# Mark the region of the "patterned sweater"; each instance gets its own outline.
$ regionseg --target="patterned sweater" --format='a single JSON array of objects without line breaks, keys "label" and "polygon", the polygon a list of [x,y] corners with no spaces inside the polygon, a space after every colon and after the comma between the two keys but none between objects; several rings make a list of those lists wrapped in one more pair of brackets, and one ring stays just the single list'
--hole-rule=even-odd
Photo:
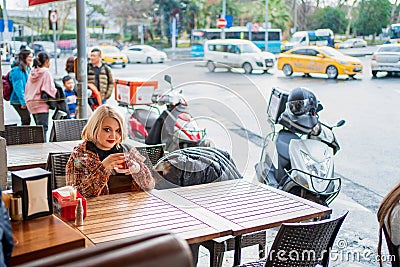
[{"label": "patterned sweater", "polygon": [[[66,184],[74,186],[85,198],[109,194],[108,185],[107,185],[109,178],[113,173],[105,168],[101,162],[95,148],[95,146],[92,142],[86,141],[82,141],[84,142],[74,148],[66,167]],[[129,152],[129,159],[137,162],[140,166],[140,170],[138,173],[132,174],[133,182],[132,188],[134,189],[139,187],[143,190],[150,190],[154,188],[155,183],[150,171],[143,162],[145,159],[133,146]],[[117,152],[122,152],[122,147],[121,149]]]}]

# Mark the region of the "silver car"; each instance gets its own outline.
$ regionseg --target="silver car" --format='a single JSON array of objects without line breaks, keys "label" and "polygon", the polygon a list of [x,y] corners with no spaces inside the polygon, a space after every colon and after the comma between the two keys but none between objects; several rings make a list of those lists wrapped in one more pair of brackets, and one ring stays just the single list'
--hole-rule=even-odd
[{"label": "silver car", "polygon": [[385,44],[380,47],[371,57],[371,66],[372,76],[375,77],[377,76],[377,73],[381,71],[386,72],[390,75],[400,71],[400,44]]}]

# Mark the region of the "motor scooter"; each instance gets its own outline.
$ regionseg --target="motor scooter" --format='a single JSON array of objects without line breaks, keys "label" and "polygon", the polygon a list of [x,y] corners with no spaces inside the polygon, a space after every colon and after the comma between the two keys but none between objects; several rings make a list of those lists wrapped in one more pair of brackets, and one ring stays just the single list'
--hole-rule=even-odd
[{"label": "motor scooter", "polygon": [[182,148],[197,146],[210,146],[210,141],[206,139],[206,128],[200,128],[189,112],[188,104],[182,94],[182,90],[178,91],[173,87],[171,77],[165,74],[164,80],[170,84],[170,89],[160,95],[154,93],[151,99],[153,104],[139,107],[132,105],[128,106],[129,113],[128,126],[129,138],[151,145],[165,143],[167,151],[173,151]]},{"label": "motor scooter", "polygon": [[323,106],[319,103],[310,113],[297,116],[291,113],[288,103],[288,98],[289,94],[277,88],[273,88],[270,99],[267,111],[268,115],[268,121],[272,130],[265,138],[259,162],[255,165],[256,173],[258,180],[279,189],[327,206],[339,194],[341,187],[341,177],[335,177],[334,170],[334,155],[341,149],[333,132],[333,128],[341,126],[345,124],[344,120],[339,121],[335,126],[329,126],[319,121],[319,117],[318,112],[322,110]]}]

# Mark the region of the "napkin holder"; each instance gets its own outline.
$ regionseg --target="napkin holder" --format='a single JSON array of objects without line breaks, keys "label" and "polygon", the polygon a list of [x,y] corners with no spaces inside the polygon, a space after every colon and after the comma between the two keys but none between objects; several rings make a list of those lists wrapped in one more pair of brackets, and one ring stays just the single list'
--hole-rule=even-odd
[{"label": "napkin holder", "polygon": [[[78,199],[80,198],[82,199],[83,211],[84,211],[83,216],[85,218],[87,213],[86,210],[86,199],[75,189],[71,186],[65,186],[52,191],[53,199],[53,205],[54,213],[64,219],[68,221],[75,220],[75,210],[78,203]],[[73,199],[70,197],[75,194],[76,192],[76,197]]]},{"label": "napkin holder", "polygon": [[22,216],[23,220],[27,220],[49,215],[53,213],[51,186],[51,173],[41,168],[34,168],[11,172],[13,196],[22,198]]}]

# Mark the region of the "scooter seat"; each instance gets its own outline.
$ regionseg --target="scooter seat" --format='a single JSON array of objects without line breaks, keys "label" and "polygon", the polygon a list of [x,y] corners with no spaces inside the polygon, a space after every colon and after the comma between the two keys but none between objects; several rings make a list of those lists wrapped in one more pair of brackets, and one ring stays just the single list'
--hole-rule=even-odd
[{"label": "scooter seat", "polygon": [[281,130],[278,134],[277,140],[276,143],[276,147],[278,155],[288,161],[290,161],[289,150],[289,148],[290,140],[295,139],[300,139],[300,137],[292,132],[287,130]]}]

